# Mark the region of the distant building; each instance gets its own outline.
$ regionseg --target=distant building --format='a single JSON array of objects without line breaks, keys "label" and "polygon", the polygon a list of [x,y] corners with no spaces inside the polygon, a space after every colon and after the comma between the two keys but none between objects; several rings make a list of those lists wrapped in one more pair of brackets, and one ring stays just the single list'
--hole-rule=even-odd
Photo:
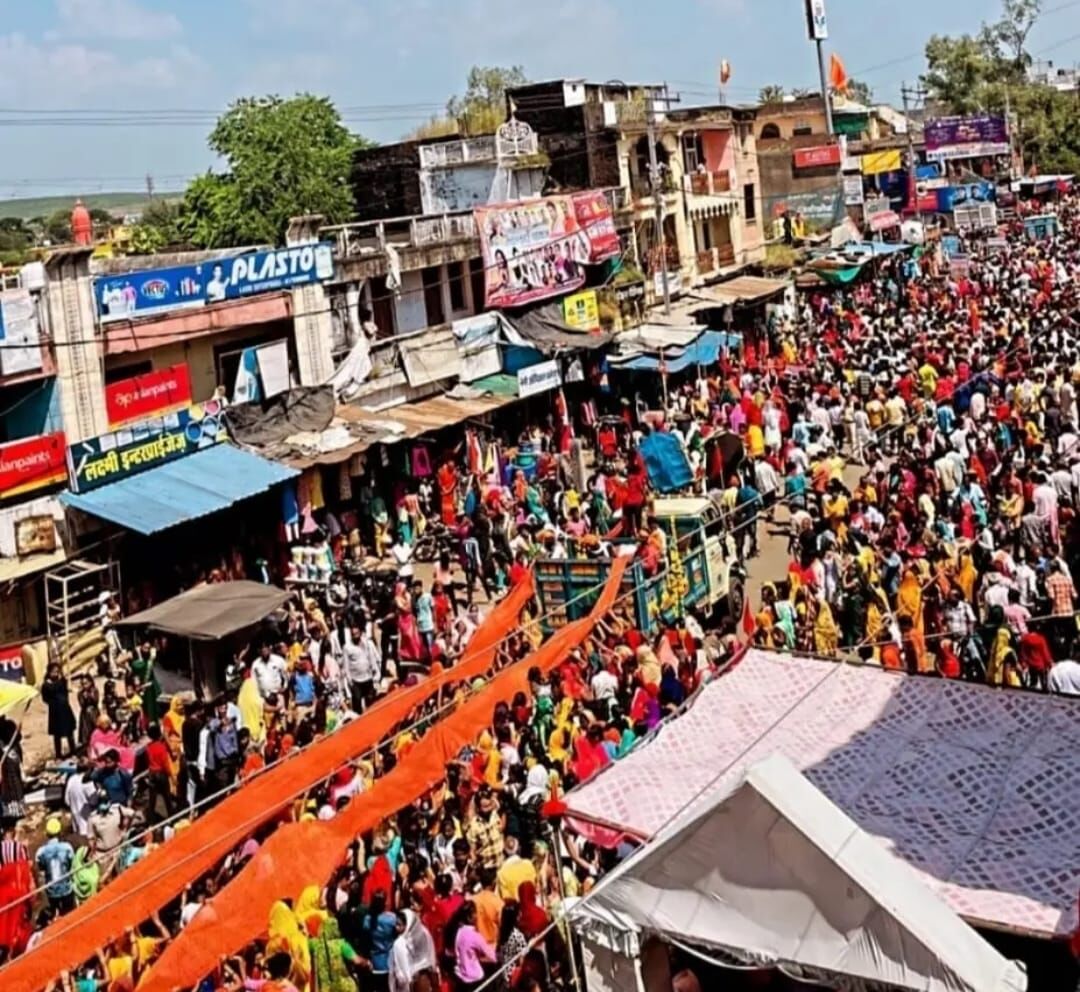
[{"label": "distant building", "polygon": [[1075,92],[1080,90],[1080,70],[1076,66],[1070,67],[1055,67],[1053,61],[1040,61],[1033,64],[1028,71],[1028,81],[1034,84],[1046,86],[1061,92]]}]

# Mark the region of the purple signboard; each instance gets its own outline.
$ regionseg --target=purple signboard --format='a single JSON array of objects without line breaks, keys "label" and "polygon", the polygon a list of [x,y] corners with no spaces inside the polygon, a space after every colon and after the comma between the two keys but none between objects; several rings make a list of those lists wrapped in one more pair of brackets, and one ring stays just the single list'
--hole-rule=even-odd
[{"label": "purple signboard", "polygon": [[925,140],[927,152],[931,154],[938,151],[960,147],[985,148],[1002,148],[1007,151],[1009,146],[1008,129],[1004,118],[996,115],[976,115],[961,117],[948,117],[928,121],[925,128]]}]

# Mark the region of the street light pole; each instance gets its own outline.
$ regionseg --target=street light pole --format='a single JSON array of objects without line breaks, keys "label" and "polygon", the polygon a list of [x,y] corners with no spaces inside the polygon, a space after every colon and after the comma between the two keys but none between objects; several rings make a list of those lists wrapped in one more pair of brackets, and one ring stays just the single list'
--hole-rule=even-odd
[{"label": "street light pole", "polygon": [[819,38],[816,42],[816,47],[821,88],[825,112],[827,132],[831,136],[835,133],[832,109],[826,72],[823,40]]}]

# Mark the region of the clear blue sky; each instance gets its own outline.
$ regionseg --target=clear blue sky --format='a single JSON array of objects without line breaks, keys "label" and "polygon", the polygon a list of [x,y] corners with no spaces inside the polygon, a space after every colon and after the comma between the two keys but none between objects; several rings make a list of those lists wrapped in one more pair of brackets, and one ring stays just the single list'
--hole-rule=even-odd
[{"label": "clear blue sky", "polygon": [[[65,0],[0,0],[0,197],[141,187],[141,177],[150,171],[161,188],[179,188],[187,177],[213,164],[204,142],[214,114],[239,95],[307,90],[332,96],[352,128],[378,140],[393,141],[459,91],[472,64],[522,64],[530,78],[575,77],[669,82],[689,102],[707,102],[713,96],[719,59],[727,57],[735,69],[728,95],[732,102],[752,101],[761,84],[816,85],[816,62],[805,35],[801,0],[551,0],[532,4],[501,0]],[[920,54],[930,34],[972,31],[998,14],[1000,0],[828,0],[832,48],[844,59],[851,74],[872,84],[879,99],[897,100],[901,80],[913,81],[924,66]],[[1063,65],[1080,60],[1080,0],[1043,0],[1047,13],[1032,35],[1032,50]],[[195,113],[159,126],[111,126],[107,113],[93,128],[43,122],[40,110],[178,110]]]}]

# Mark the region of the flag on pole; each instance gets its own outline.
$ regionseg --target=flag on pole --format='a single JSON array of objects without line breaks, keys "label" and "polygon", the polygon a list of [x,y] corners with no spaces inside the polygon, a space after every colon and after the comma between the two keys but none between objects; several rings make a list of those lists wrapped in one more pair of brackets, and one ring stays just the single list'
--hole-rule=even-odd
[{"label": "flag on pole", "polygon": [[722,59],[720,63],[719,74],[721,87],[725,85],[729,82],[732,75],[731,63],[726,59]]},{"label": "flag on pole", "polygon": [[744,642],[749,643],[752,639],[757,629],[757,623],[750,606],[749,598],[744,596],[742,615],[740,621],[740,632],[742,633]]},{"label": "flag on pole", "polygon": [[843,62],[835,53],[830,53],[830,67],[829,74],[830,88],[838,94],[846,94],[848,88],[850,84],[850,80]]}]

